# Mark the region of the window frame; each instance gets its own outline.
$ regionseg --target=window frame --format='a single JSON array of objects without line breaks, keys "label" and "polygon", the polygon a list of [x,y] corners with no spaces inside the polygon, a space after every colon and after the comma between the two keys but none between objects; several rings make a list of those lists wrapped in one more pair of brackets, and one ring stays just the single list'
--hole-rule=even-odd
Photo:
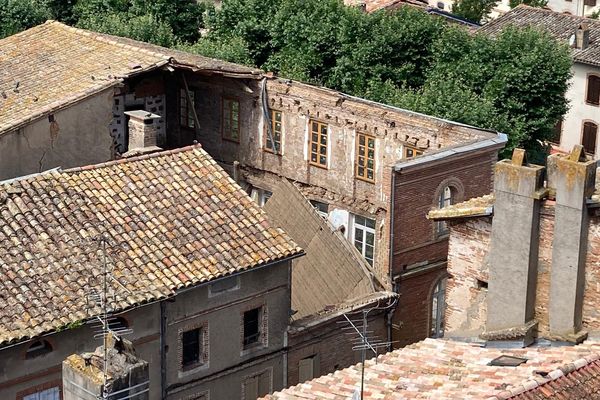
[{"label": "window frame", "polygon": [[[283,112],[279,110],[273,109],[269,109],[269,120],[265,122],[264,133],[264,143],[263,150],[267,152],[281,156],[283,153]],[[274,146],[268,147],[269,137],[267,123],[271,126],[271,131],[273,135],[273,140],[274,144],[278,144],[278,148],[276,153],[273,147]],[[280,115],[280,120],[279,141],[276,140],[276,115],[278,112]]]},{"label": "window frame", "polygon": [[[264,369],[249,375],[243,376],[241,384],[241,400],[255,400],[263,397],[273,392],[273,371],[272,367]],[[263,394],[260,389],[261,379],[264,374],[264,378],[268,383],[267,393]],[[256,380],[255,384],[256,388],[256,396],[252,393],[248,393],[247,389],[252,380]]]},{"label": "window frame", "polygon": [[[596,149],[598,145],[598,132],[599,124],[592,120],[583,120],[582,122],[581,135],[580,142],[582,146],[583,146],[586,153],[587,154],[594,156],[596,153]],[[594,147],[593,151],[588,151],[588,150],[584,145],[585,132],[586,125],[589,125],[587,124],[595,126],[595,130]]]},{"label": "window frame", "polygon": [[[376,137],[367,133],[357,132],[356,138],[355,159],[355,177],[360,180],[371,183],[375,183],[376,159]],[[362,157],[360,154],[361,147],[364,147],[365,153]],[[363,177],[359,174],[359,170],[362,166],[364,173]],[[363,145],[360,144],[361,137],[365,139],[365,144]],[[368,168],[368,164],[369,160],[372,160],[372,168]],[[372,139],[373,145],[372,149],[369,147],[369,141]],[[368,178],[368,171],[370,170],[372,174],[372,178]],[[360,160],[360,156],[361,157],[365,158],[361,166]],[[369,157],[369,151],[372,150],[372,153],[372,157]]]},{"label": "window frame", "polygon": [[[188,325],[178,329],[177,345],[178,349],[178,361],[180,376],[181,377],[194,372],[200,369],[207,368],[209,363],[209,330],[207,321],[203,321],[194,324]],[[183,342],[184,334],[198,329],[198,345],[199,347],[198,360],[184,365],[184,344]]]},{"label": "window frame", "polygon": [[[316,119],[310,118],[308,122],[308,158],[309,164],[323,169],[329,169],[329,124]],[[315,143],[317,146],[316,157],[317,155],[317,161],[312,162],[312,156],[313,152],[312,147],[313,143],[313,133],[317,133],[317,142]],[[325,164],[322,164],[318,161],[321,154],[321,148],[325,147]],[[321,142],[322,136],[323,138],[322,129],[324,126],[326,131],[325,138],[325,143],[324,146]],[[313,124],[317,124],[317,132],[313,132]]]},{"label": "window frame", "polygon": [[[554,135],[549,141],[550,143],[555,145],[560,146],[562,138],[563,127],[564,125],[564,119],[563,121],[562,119],[558,121],[553,130]],[[558,137],[558,141],[555,140],[557,135]]]},{"label": "window frame", "polygon": [[447,280],[448,276],[444,275],[436,279],[430,293],[429,310],[429,324],[428,337],[433,338],[441,338],[444,336],[445,324],[445,308]]},{"label": "window frame", "polygon": [[[328,219],[329,211],[329,204],[318,200],[309,200],[310,203],[313,208],[320,216],[326,220]],[[325,206],[326,210],[326,211],[322,210],[319,206]]]},{"label": "window frame", "polygon": [[[600,107],[600,75],[596,73],[588,73],[586,77],[586,83],[585,104],[592,106],[599,107]],[[597,102],[589,101],[590,95],[590,82],[591,78],[595,78],[597,81]]]},{"label": "window frame", "polygon": [[[373,218],[363,216],[356,214],[351,214],[352,218],[351,219],[351,229],[350,234],[351,242],[357,250],[363,257],[368,264],[372,266],[374,265],[376,257],[377,239],[376,228],[377,224],[377,220]],[[373,256],[371,260],[368,259],[366,255],[367,241],[367,234],[369,233],[373,234]],[[356,241],[356,232],[357,226],[361,228],[362,232],[362,244],[360,250],[357,246]],[[366,226],[367,220],[373,221],[373,228]],[[357,218],[361,218],[365,220],[365,224],[357,223]]]},{"label": "window frame", "polygon": [[[407,145],[403,145],[402,156],[403,154],[403,159],[412,159],[417,157],[423,154],[423,150],[419,149],[416,147],[411,146]],[[410,156],[407,154],[409,150],[415,153],[413,154],[415,155]]]},{"label": "window frame", "polygon": [[[241,103],[239,98],[228,96],[223,96],[221,103],[221,134],[222,140],[224,140],[240,144],[241,132],[241,120],[240,116],[241,112]],[[233,125],[233,108],[229,109],[229,132],[226,132],[225,125],[225,120],[226,104],[237,104],[237,138],[233,137],[231,128]]]},{"label": "window frame", "polygon": [[[455,187],[450,184],[445,184],[437,193],[437,208],[440,209],[450,206],[456,203],[456,198],[458,191]],[[437,238],[444,237],[449,235],[449,229],[446,221],[435,221],[435,232]],[[446,197],[446,188],[450,193],[449,197]]]},{"label": "window frame", "polygon": [[40,393],[54,388],[58,388],[59,399],[63,399],[63,391],[62,380],[58,379],[40,384],[21,391],[16,393],[16,400],[23,400],[26,396],[30,396],[34,394]]},{"label": "window frame", "polygon": [[[195,91],[190,89],[189,92],[192,102],[192,108],[190,108],[185,88],[180,88],[179,105],[179,126],[182,128],[191,130],[196,129],[196,123],[192,109],[195,109],[196,104]],[[184,123],[183,119],[184,115],[182,111],[185,106],[185,112],[186,120]]]}]

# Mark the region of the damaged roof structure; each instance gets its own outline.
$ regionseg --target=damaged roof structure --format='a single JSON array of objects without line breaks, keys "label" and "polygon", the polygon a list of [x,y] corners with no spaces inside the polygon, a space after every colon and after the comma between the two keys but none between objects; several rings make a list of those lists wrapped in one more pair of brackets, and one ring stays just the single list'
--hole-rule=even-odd
[{"label": "damaged roof structure", "polygon": [[227,62],[120,37],[83,30],[53,20],[0,40],[0,97],[0,135],[6,131],[16,129],[20,126],[108,88],[120,85],[123,79],[169,66],[212,74],[221,74],[251,77],[261,75],[259,70]]},{"label": "damaged roof structure", "polygon": [[285,230],[301,248],[305,249],[306,255],[295,262],[292,271],[292,307],[295,312],[292,318],[295,325],[301,326],[309,320],[325,319],[332,314],[351,310],[357,307],[396,297],[395,293],[382,290],[385,286],[379,280],[372,268],[345,237],[316,212],[311,204],[291,182],[283,178],[274,190],[273,194],[264,207],[270,221]]},{"label": "damaged roof structure", "polygon": [[48,333],[88,319],[101,312],[87,303],[86,296],[102,273],[101,258],[95,238],[104,237],[108,241],[110,258],[119,284],[131,295],[116,298],[115,310],[123,310],[175,295],[178,290],[256,267],[299,255],[303,252],[286,233],[270,224],[265,214],[199,146],[185,148],[63,171],[57,170],[0,183],[0,263],[4,277],[0,283],[0,346]]}]

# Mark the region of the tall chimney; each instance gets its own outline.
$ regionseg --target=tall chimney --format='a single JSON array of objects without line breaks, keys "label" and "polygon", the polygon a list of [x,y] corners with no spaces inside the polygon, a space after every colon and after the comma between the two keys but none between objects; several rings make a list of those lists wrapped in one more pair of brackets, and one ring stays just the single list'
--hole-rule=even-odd
[{"label": "tall chimney", "polygon": [[487,305],[488,303],[486,330],[482,335],[484,339],[495,341],[510,341],[519,346],[527,346],[534,340],[535,330],[537,326],[534,319],[538,253],[540,192],[543,187],[543,177],[544,167],[527,164],[524,150],[515,149],[511,160],[503,160],[496,164],[494,185],[495,199],[491,238],[490,265]]},{"label": "tall chimney", "polygon": [[111,334],[107,339],[107,346],[106,385],[104,379],[104,347],[98,347],[94,353],[75,354],[68,357],[62,364],[63,388],[63,400],[90,400],[106,398],[111,399],[126,398],[132,400],[149,400],[149,368],[147,362],[139,359],[135,354],[131,342],[120,339],[115,339]]},{"label": "tall chimney", "polygon": [[575,34],[575,42],[574,44],[576,49],[584,49],[588,47],[589,43],[590,33],[589,24],[586,22],[582,22],[577,28]]},{"label": "tall chimney", "polygon": [[582,315],[585,278],[585,267],[589,219],[586,202],[593,194],[595,187],[596,161],[586,161],[585,154],[582,146],[576,145],[568,157],[555,155],[549,157],[549,186],[556,189],[555,221],[553,242],[549,308],[550,334],[555,339],[577,342],[584,340],[587,335],[582,330]]},{"label": "tall chimney", "polygon": [[125,111],[125,114],[129,116],[128,129],[129,138],[128,141],[128,150],[125,154],[126,156],[160,150],[157,146],[157,140],[159,128],[157,122],[162,117],[144,110]]}]

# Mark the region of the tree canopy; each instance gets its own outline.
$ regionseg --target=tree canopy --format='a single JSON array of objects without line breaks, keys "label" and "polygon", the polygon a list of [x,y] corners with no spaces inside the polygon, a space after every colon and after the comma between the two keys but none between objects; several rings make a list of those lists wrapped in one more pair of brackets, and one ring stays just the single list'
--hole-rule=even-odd
[{"label": "tree canopy", "polygon": [[[507,133],[509,137],[506,155],[516,146],[526,147],[531,159],[540,161],[545,152],[542,143],[551,137],[553,128],[567,110],[568,104],[564,96],[570,76],[571,59],[568,48],[540,31],[509,29],[494,38],[471,33],[460,27],[411,7],[403,7],[393,12],[382,11],[366,14],[353,7],[344,6],[341,0],[224,0],[220,9],[190,0],[0,0],[0,36],[5,36],[53,18],[84,28],[133,38],[166,46],[175,46],[196,53],[258,67],[289,78],[326,86],[357,96],[477,126]],[[465,17],[477,20],[485,17],[496,1],[462,0],[457,3],[458,10],[476,13]],[[542,0],[522,0],[529,3]]]}]

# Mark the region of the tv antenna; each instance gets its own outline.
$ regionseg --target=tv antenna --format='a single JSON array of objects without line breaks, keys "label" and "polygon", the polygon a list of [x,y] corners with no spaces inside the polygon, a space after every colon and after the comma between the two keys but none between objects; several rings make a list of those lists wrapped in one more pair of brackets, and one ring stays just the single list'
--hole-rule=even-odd
[{"label": "tv antenna", "polygon": [[388,348],[393,342],[384,341],[374,335],[374,331],[368,329],[368,315],[371,311],[388,309],[394,306],[397,301],[397,298],[392,303],[380,308],[379,302],[376,307],[361,310],[357,312],[362,314],[362,318],[352,320],[345,312],[343,316],[346,320],[337,322],[342,323],[348,322],[348,326],[342,328],[346,334],[354,336],[353,345],[352,350],[361,352],[361,378],[360,389],[357,388],[353,394],[352,400],[364,400],[364,380],[365,364],[367,352],[372,352],[377,364],[377,357],[379,353],[379,349],[383,347]]}]

